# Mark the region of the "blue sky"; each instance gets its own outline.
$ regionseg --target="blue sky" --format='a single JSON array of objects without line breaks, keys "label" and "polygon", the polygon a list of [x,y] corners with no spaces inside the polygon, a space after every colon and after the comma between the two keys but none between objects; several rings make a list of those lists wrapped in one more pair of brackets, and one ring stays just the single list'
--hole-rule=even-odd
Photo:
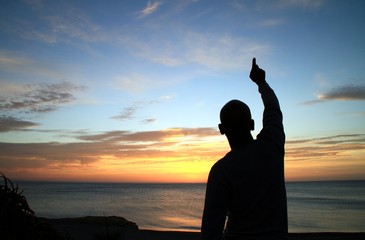
[{"label": "blue sky", "polygon": [[[158,181],[166,178],[177,165],[169,165],[161,169],[160,159],[174,158],[185,170],[179,174],[181,180],[204,181],[210,166],[228,149],[224,138],[217,131],[219,109],[230,99],[241,99],[249,105],[256,123],[255,136],[261,127],[262,104],[256,87],[248,78],[251,59],[256,56],[258,65],[266,70],[267,80],[277,94],[283,110],[287,140],[287,175],[289,179],[358,179],[365,174],[364,152],[365,48],[365,34],[363,30],[365,2],[361,1],[289,0],[267,1],[212,0],[118,1],[55,1],[26,0],[22,1],[3,1],[0,11],[0,148],[4,153],[0,161],[0,169],[13,177],[32,179],[49,179],[90,180],[94,174],[102,179],[108,171],[102,168],[112,162],[119,165],[118,171],[129,171],[134,176],[120,177],[116,171],[110,181]],[[156,168],[156,174],[148,178],[138,178],[151,168]],[[108,150],[86,151],[97,146]],[[80,169],[87,169],[91,174],[83,176]],[[127,153],[124,157],[132,160],[125,162],[119,152]],[[298,171],[309,173],[305,175],[297,176]],[[199,171],[193,170],[195,164],[199,164]],[[199,153],[195,152],[193,146],[199,146]],[[69,175],[61,172],[72,169]],[[319,173],[312,173],[315,167]]]}]

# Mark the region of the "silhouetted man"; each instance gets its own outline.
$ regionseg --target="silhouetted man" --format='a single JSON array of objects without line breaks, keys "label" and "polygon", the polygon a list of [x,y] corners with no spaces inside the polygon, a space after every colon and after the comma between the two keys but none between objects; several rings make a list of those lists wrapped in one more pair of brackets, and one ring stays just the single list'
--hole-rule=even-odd
[{"label": "silhouetted man", "polygon": [[263,128],[255,141],[249,131],[254,130],[254,122],[251,118],[250,109],[246,104],[238,100],[231,100],[221,108],[219,129],[221,133],[226,135],[231,151],[213,165],[209,174],[202,222],[201,235],[203,240],[218,240],[225,239],[229,240],[244,239],[287,239],[287,211],[286,192],[284,178],[284,150],[285,136],[282,121],[282,115],[278,101],[274,92],[266,82],[265,77],[265,71],[259,68],[254,57],[250,74],[251,80],[257,84],[264,104],[263,123]]}]

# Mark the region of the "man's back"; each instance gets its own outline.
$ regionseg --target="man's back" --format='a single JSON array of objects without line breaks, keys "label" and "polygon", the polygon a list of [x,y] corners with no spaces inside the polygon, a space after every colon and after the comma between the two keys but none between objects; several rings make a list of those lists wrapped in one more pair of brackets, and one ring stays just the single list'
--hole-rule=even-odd
[{"label": "man's back", "polygon": [[221,169],[220,170],[225,177],[228,185],[230,186],[227,200],[228,220],[226,226],[225,233],[225,237],[266,235],[271,236],[286,236],[287,231],[286,194],[283,176],[283,155],[275,151],[269,143],[258,139],[241,149],[231,151],[214,166]]},{"label": "man's back", "polygon": [[240,147],[235,147],[212,167],[208,180],[202,226],[202,239],[221,239],[226,215],[228,218],[224,233],[225,239],[265,239],[285,239],[287,235],[287,217],[286,194],[284,178],[284,149],[285,137],[282,122],[282,116],[279,103],[273,91],[266,82],[262,81],[259,85],[259,89],[265,107],[263,119],[263,128],[256,140],[248,141]]}]

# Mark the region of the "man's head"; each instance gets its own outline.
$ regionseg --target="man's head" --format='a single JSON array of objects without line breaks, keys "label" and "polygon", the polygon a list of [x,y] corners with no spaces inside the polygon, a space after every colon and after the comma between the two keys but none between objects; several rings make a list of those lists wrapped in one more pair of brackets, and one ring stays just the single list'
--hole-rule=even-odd
[{"label": "man's head", "polygon": [[251,117],[251,113],[249,108],[246,104],[241,101],[237,100],[231,100],[223,106],[220,112],[220,118],[221,124],[219,124],[219,127],[221,134],[232,135],[240,134],[244,133],[248,133],[252,130],[254,130],[254,122]]}]

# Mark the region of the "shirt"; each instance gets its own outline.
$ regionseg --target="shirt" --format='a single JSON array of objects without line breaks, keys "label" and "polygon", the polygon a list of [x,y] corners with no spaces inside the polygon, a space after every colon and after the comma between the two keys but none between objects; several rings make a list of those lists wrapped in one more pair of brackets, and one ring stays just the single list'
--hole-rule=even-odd
[{"label": "shirt", "polygon": [[202,240],[220,240],[224,237],[226,239],[286,239],[288,230],[287,225],[287,204],[284,171],[285,136],[282,122],[283,118],[278,100],[274,92],[266,82],[259,85],[259,90],[264,104],[263,127],[255,140],[239,149],[232,150],[213,165],[209,174],[206,191],[206,196],[202,221],[201,236]]}]

